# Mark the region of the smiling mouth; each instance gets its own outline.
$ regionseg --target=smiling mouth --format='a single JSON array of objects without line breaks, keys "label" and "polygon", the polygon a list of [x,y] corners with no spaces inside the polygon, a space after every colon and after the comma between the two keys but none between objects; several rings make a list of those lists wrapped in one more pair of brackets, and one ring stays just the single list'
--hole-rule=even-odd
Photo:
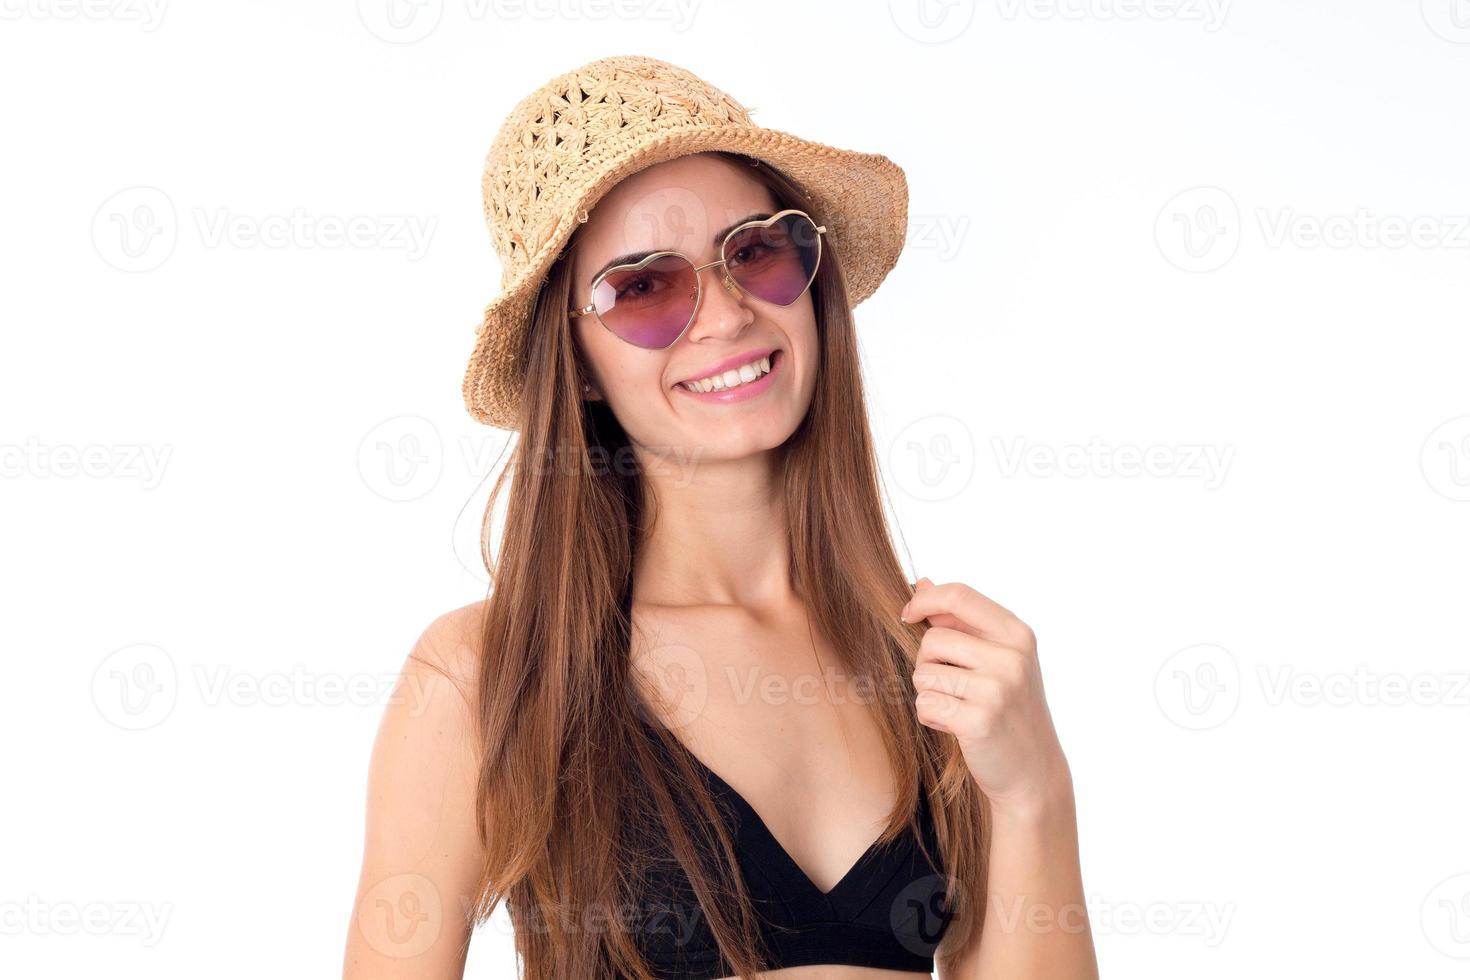
[{"label": "smiling mouth", "polygon": [[781,351],[777,350],[766,355],[734,368],[699,379],[682,382],[675,386],[696,393],[704,393],[734,389],[759,380],[770,372]]}]

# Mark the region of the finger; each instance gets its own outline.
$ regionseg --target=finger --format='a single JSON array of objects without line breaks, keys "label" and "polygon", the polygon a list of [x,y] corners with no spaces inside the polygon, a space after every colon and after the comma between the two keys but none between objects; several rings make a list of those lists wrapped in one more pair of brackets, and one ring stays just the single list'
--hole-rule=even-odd
[{"label": "finger", "polygon": [[978,632],[971,627],[958,617],[949,613],[935,613],[918,622],[926,623],[931,627],[942,627],[956,630],[976,637]]},{"label": "finger", "polygon": [[970,669],[937,662],[928,662],[917,668],[911,677],[917,692],[932,691],[948,695],[963,701],[975,685],[975,675]]},{"label": "finger", "polygon": [[964,706],[961,700],[937,691],[928,690],[918,693],[915,702],[915,709],[918,720],[926,726],[942,732],[953,732],[953,727],[960,719]]},{"label": "finger", "polygon": [[988,664],[1006,663],[1018,656],[1017,651],[991,640],[979,638],[970,633],[948,627],[931,627],[925,633],[920,642],[915,660],[915,666],[925,663],[942,663],[972,669],[984,668]]},{"label": "finger", "polygon": [[971,632],[1008,642],[1024,642],[1029,629],[1010,611],[972,588],[962,583],[946,583],[915,592],[904,608],[901,617],[905,622],[915,622],[937,614],[949,613],[959,618]]},{"label": "finger", "polygon": [[979,645],[982,641],[977,637],[957,629],[942,627],[930,627],[922,636],[916,652],[915,667],[927,663],[940,663],[966,668],[973,668],[979,664],[984,654]]},{"label": "finger", "polygon": [[980,628],[987,626],[999,626],[1010,620],[1019,621],[1012,612],[966,584],[957,581],[940,585],[933,585],[921,591],[917,589],[904,608],[908,621],[917,621],[933,613],[948,612],[958,615]]}]

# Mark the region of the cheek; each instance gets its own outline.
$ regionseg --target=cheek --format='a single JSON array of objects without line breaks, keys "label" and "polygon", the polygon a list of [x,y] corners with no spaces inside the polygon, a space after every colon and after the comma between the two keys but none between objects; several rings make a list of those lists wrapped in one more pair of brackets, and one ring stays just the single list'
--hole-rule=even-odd
[{"label": "cheek", "polygon": [[819,340],[813,311],[809,299],[801,316],[795,318],[787,326],[786,331],[802,375],[802,388],[808,396],[814,388],[820,359]]},{"label": "cheek", "polygon": [[577,324],[574,335],[584,366],[602,398],[621,416],[625,411],[635,413],[657,393],[662,382],[663,361],[656,354],[639,350],[611,335],[598,323]]},{"label": "cheek", "polygon": [[610,385],[614,384],[620,373],[618,363],[619,352],[616,346],[619,342],[600,325],[590,318],[579,318],[573,325],[573,337],[584,369],[593,384],[605,395]]},{"label": "cheek", "polygon": [[652,358],[640,359],[635,357],[616,358],[609,366],[602,383],[601,393],[617,411],[634,413],[644,410],[644,406],[654,404],[660,393],[662,376],[659,364]]}]

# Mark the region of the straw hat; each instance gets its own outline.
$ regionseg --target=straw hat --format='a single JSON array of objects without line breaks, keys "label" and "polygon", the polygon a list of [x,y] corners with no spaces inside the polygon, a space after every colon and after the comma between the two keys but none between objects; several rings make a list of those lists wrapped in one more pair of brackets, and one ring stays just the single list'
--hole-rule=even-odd
[{"label": "straw hat", "polygon": [[872,294],[896,262],[905,240],[908,198],[904,171],[884,155],[839,149],[753,124],[748,109],[689,71],[650,57],[622,56],[599,59],[555,78],[515,105],[487,154],[482,183],[485,215],[502,268],[501,293],[487,306],[463,383],[465,406],[476,420],[504,429],[516,429],[525,376],[524,341],[538,290],[578,224],[588,220],[588,210],[623,178],[655,163],[692,153],[721,150],[743,153],[776,167],[796,182],[810,197],[804,208],[829,229],[828,239],[842,266],[854,307]]}]

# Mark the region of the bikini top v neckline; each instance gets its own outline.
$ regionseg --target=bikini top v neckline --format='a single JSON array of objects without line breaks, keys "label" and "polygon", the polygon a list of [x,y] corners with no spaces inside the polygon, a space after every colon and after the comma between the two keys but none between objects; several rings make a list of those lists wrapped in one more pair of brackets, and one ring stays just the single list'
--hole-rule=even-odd
[{"label": "bikini top v neckline", "polygon": [[[686,746],[685,750],[693,763],[719,795],[730,801],[738,815],[738,832],[741,842],[778,866],[777,874],[767,876],[777,880],[792,879],[807,892],[810,899],[824,904],[835,912],[844,909],[855,911],[861,908],[863,895],[886,883],[894,866],[882,867],[887,853],[913,834],[904,834],[884,846],[880,835],[872,841],[829,890],[823,892],[769,828],[763,817],[745,797]],[[920,793],[921,805],[927,817],[926,801]],[[874,880],[874,872],[884,876],[881,881]],[[853,900],[860,903],[855,909]]]},{"label": "bikini top v neckline", "polygon": [[[928,796],[920,792],[917,830],[911,826],[886,843],[876,838],[828,891],[822,891],[778,840],[753,805],[724,778],[675,738],[715,801],[730,835],[752,907],[760,920],[761,940],[770,955],[768,969],[814,964],[844,964],[928,974],[934,969],[933,955],[950,919],[943,906],[947,882]],[[732,975],[700,910],[700,901],[661,834],[659,840],[648,840],[650,860],[638,900],[652,915],[648,928],[640,929],[640,942],[659,980],[706,980]],[[668,765],[674,764],[662,733],[644,719],[643,730]],[[675,792],[676,807],[687,809],[687,796]]]}]

